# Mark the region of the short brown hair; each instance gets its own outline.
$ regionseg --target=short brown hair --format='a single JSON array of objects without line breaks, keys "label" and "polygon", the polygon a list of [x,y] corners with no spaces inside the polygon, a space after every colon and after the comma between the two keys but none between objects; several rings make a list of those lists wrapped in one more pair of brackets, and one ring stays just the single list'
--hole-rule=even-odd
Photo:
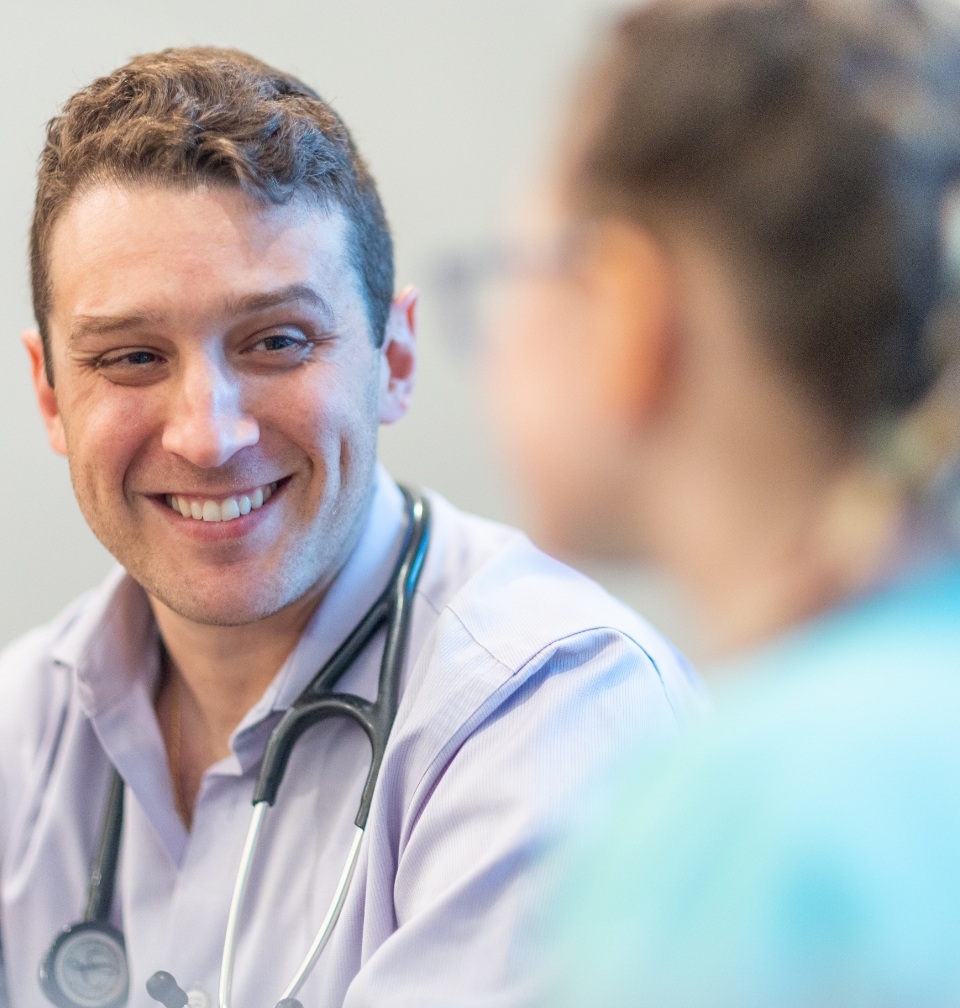
[{"label": "short brown hair", "polygon": [[349,253],[360,282],[375,343],[381,344],[393,291],[394,273],[392,240],[375,183],[341,119],[310,87],[245,53],[234,50],[198,47],[142,55],[73,95],[49,125],[40,163],[30,246],[31,276],[35,314],[43,341],[48,377],[52,380],[48,328],[50,306],[49,245],[54,226],[73,196],[88,187],[104,183],[149,183],[178,186],[209,184],[237,187],[261,203],[282,204],[299,195],[309,195],[325,207],[341,207],[349,227]]},{"label": "short brown hair", "polygon": [[759,328],[777,359],[848,431],[867,432],[875,422],[898,417],[926,394],[938,371],[930,333],[952,278],[942,239],[944,205],[960,174],[960,31],[948,9],[906,0],[756,0],[659,0],[621,17],[616,26],[607,55],[592,79],[595,121],[583,123],[572,178],[574,197],[586,211],[619,214],[647,223],[694,215],[710,223],[756,282],[751,285]]}]

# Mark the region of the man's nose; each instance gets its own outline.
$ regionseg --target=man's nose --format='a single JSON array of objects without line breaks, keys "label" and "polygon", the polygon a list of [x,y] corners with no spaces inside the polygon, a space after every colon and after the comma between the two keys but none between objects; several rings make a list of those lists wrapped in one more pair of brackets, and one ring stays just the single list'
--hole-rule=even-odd
[{"label": "man's nose", "polygon": [[161,443],[165,450],[178,455],[198,467],[213,468],[223,465],[242,448],[256,444],[260,436],[259,423],[245,408],[242,384],[228,369],[210,361],[193,361],[183,372],[176,393],[172,396]]}]

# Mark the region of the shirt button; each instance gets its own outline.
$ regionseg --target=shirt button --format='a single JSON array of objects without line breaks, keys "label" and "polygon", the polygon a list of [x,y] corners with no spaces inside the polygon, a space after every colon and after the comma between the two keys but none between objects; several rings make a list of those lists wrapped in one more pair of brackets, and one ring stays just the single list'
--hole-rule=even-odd
[{"label": "shirt button", "polygon": [[207,995],[204,991],[197,989],[193,989],[186,992],[189,1008],[209,1008],[210,1001]]}]

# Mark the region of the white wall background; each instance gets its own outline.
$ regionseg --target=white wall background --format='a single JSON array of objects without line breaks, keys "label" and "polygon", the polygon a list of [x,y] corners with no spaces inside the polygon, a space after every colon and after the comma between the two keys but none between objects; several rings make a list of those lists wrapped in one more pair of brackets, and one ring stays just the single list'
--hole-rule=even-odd
[{"label": "white wall background", "polygon": [[[399,284],[422,280],[441,252],[492,236],[510,198],[533,173],[572,75],[615,0],[142,0],[33,0],[7,6],[0,23],[0,83],[3,148],[0,171],[0,458],[7,490],[0,495],[0,644],[48,617],[101,576],[112,562],[87,529],[74,503],[65,462],[50,453],[33,402],[18,333],[32,322],[27,280],[26,242],[43,125],[74,90],[140,52],[171,45],[214,44],[241,47],[302,77],[333,103],[351,127],[378,180],[396,238]],[[468,372],[444,342],[428,288],[421,309],[422,370],[415,410],[402,424],[383,433],[382,458],[399,478],[436,487],[461,506],[507,521],[516,514],[505,481],[497,469]],[[601,572],[599,576],[694,652],[697,648],[678,600],[664,586],[637,572]]]}]

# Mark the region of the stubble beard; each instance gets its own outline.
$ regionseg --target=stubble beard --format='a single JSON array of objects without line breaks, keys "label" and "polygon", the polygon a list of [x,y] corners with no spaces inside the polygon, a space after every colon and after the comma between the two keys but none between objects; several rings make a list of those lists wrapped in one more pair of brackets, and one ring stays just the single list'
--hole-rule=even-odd
[{"label": "stubble beard", "polygon": [[[109,510],[85,506],[89,495],[76,493],[87,523],[101,543],[151,598],[190,622],[210,626],[243,626],[264,620],[313,593],[318,601],[352,551],[366,521],[372,496],[376,451],[375,442],[369,459],[364,459],[365,477],[345,485],[342,477],[345,468],[327,475],[322,506],[301,537],[291,539],[270,565],[262,564],[260,571],[234,576],[232,570],[237,564],[226,559],[212,580],[190,582],[166,560],[152,555],[136,532],[109,518]],[[338,483],[334,488],[328,484],[332,475]]]}]

